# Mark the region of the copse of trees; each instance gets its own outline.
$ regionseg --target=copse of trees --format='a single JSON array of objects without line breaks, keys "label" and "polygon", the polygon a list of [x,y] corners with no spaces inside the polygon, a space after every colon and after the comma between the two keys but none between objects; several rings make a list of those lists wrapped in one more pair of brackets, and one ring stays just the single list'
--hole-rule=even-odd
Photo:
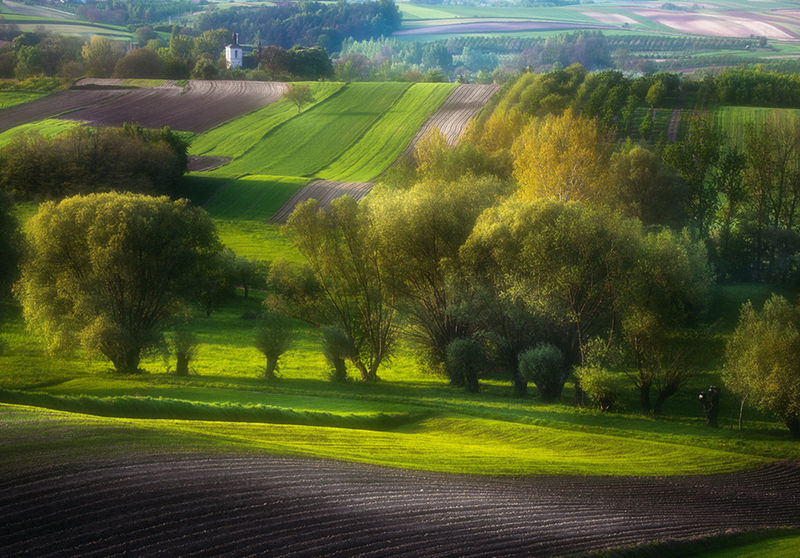
[{"label": "copse of trees", "polygon": [[113,190],[176,195],[181,192],[181,179],[187,167],[187,144],[180,136],[166,128],[159,131],[145,129],[139,126],[127,124],[121,128],[96,128],[88,126],[77,127],[54,137],[47,137],[34,134],[21,134],[0,150],[0,188],[23,200],[36,200]]},{"label": "copse of trees", "polygon": [[12,206],[6,194],[0,190],[0,263],[0,299],[5,298],[9,293],[9,289],[17,276],[19,263],[22,251],[22,239],[19,229],[19,225],[12,211]]},{"label": "copse of trees", "polygon": [[27,226],[28,251],[21,267],[21,278],[14,288],[28,324],[41,333],[51,350],[66,349],[80,345],[90,352],[101,354],[111,361],[116,371],[122,373],[138,372],[141,355],[163,344],[161,332],[166,322],[175,313],[178,302],[191,300],[198,280],[211,270],[221,247],[211,220],[202,209],[191,207],[187,200],[172,201],[165,197],[154,198],[136,194],[105,193],[79,196],[42,204]]}]

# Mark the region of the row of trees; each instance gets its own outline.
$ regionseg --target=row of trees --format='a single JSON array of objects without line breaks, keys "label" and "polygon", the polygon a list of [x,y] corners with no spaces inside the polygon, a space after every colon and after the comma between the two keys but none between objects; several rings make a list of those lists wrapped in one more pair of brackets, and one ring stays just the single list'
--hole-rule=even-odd
[{"label": "row of trees", "polygon": [[35,200],[59,198],[65,196],[118,189],[137,192],[169,194],[175,196],[181,193],[181,180],[188,163],[187,142],[167,127],[159,131],[145,129],[137,125],[126,124],[121,128],[100,128],[80,126],[53,137],[42,136],[34,133],[18,135],[0,150],[0,188],[21,200]]}]

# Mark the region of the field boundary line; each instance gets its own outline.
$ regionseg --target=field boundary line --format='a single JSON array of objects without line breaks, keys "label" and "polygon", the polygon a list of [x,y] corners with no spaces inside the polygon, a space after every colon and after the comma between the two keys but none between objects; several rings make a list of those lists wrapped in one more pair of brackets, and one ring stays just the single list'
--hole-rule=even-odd
[{"label": "field boundary line", "polygon": [[392,109],[393,109],[408,92],[414,83],[409,83],[398,97],[389,106],[376,116],[376,117],[364,131],[364,132],[355,138],[340,152],[338,156],[327,164],[313,171],[311,178],[311,180],[326,180],[315,175],[318,173],[329,167],[336,162],[359,141]]}]

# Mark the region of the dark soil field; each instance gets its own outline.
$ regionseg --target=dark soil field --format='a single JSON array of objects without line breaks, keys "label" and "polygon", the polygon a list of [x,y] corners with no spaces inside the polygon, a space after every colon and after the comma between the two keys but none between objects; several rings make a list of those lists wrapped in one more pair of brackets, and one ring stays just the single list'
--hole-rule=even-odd
[{"label": "dark soil field", "polygon": [[169,127],[176,130],[202,132],[230,119],[237,117],[278,100],[287,89],[287,84],[272,82],[224,81],[211,81],[191,80],[186,87],[169,86],[132,89],[106,103],[70,112],[64,118],[108,125],[120,125],[126,122],[135,122],[150,128]]},{"label": "dark soil field", "polygon": [[94,106],[106,102],[126,93],[126,90],[101,89],[90,90],[92,89],[82,90],[74,89],[60,92],[26,103],[0,110],[0,133],[14,127],[31,122],[60,115],[80,108]]},{"label": "dark soil field", "polygon": [[0,534],[4,555],[54,556],[147,555],[176,555],[369,556],[551,556],[658,541],[677,540],[778,526],[800,526],[800,463],[777,462],[755,470],[716,476],[650,478],[594,477],[481,478],[395,470],[363,465],[278,457],[218,458],[169,458],[138,462],[41,469],[23,473],[0,473]]},{"label": "dark soil field", "polygon": [[323,180],[315,180],[299,190],[278,210],[270,221],[277,224],[285,223],[298,204],[312,198],[320,202],[320,206],[326,209],[334,199],[347,195],[358,201],[362,199],[372,190],[373,183],[365,183],[343,182]]}]

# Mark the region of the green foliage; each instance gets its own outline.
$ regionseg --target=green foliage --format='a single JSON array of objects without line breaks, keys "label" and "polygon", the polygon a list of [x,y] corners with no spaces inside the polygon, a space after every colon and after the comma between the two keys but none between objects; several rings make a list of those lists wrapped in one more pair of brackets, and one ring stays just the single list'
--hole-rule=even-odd
[{"label": "green foliage", "polygon": [[189,372],[189,363],[194,357],[196,353],[198,344],[197,338],[191,331],[182,328],[175,331],[171,337],[170,342],[170,347],[176,358],[176,365],[175,374],[178,376],[188,376]]},{"label": "green foliage", "polygon": [[595,365],[589,365],[575,368],[574,375],[576,380],[580,382],[581,387],[589,398],[601,411],[606,412],[613,411],[618,403],[619,398],[616,377],[604,367]]},{"label": "green foliage", "polygon": [[22,267],[21,279],[16,288],[27,322],[42,334],[51,349],[68,348],[79,342],[88,350],[104,354],[119,372],[133,372],[138,369],[142,353],[160,344],[160,332],[165,322],[174,312],[175,304],[193,293],[198,277],[206,274],[220,248],[211,221],[202,210],[190,207],[185,200],[173,202],[166,198],[150,198],[142,195],[110,193],[68,198],[57,204],[50,202],[41,205],[38,213],[29,221],[27,231],[30,248]]},{"label": "green foliage", "polygon": [[568,371],[563,354],[555,345],[544,343],[519,354],[519,370],[521,375],[535,384],[542,398],[546,401],[551,401],[559,399],[563,390],[563,387],[568,375]]},{"label": "green foliage", "polygon": [[292,340],[292,329],[287,319],[275,313],[267,312],[261,319],[255,334],[255,346],[266,357],[266,366],[264,372],[264,377],[269,380],[275,380],[279,357],[290,348]]},{"label": "green foliage", "polygon": [[749,301],[742,307],[738,325],[728,344],[724,377],[726,385],[735,394],[758,408],[776,414],[785,422],[794,438],[800,438],[800,367],[796,356],[800,350],[800,312],[783,297],[773,295],[764,305],[763,310],[757,311]]},{"label": "green foliage", "polygon": [[22,255],[23,245],[23,240],[19,230],[19,225],[15,216],[11,210],[11,204],[4,192],[0,191],[0,299],[5,297],[9,293],[9,288],[18,275],[18,265]]},{"label": "green foliage", "polygon": [[313,100],[313,95],[308,84],[291,84],[285,96],[287,100],[294,104],[297,108],[298,114],[304,106],[310,104]]},{"label": "green foliage", "polygon": [[0,150],[17,136],[32,133],[47,137],[58,135],[72,128],[83,125],[82,123],[68,120],[48,119],[38,121],[14,127],[0,133]]},{"label": "green foliage", "polygon": [[485,360],[481,345],[473,339],[458,338],[453,340],[445,347],[445,362],[450,380],[453,385],[463,385],[468,392],[475,393],[479,391],[479,383],[478,376],[484,365]]},{"label": "green foliage", "polygon": [[123,128],[96,128],[85,126],[71,128],[65,132],[50,138],[33,134],[18,134],[0,150],[0,187],[22,199],[41,199],[112,190],[177,194],[180,190],[180,182],[187,165],[186,144],[180,136],[165,128],[159,131],[147,130],[135,125],[126,124]]},{"label": "green foliage", "polygon": [[333,369],[331,375],[332,380],[338,382],[343,382],[347,380],[346,360],[351,360],[356,356],[356,351],[352,342],[343,330],[335,326],[321,326],[320,331],[323,342],[323,353],[327,362]]}]

